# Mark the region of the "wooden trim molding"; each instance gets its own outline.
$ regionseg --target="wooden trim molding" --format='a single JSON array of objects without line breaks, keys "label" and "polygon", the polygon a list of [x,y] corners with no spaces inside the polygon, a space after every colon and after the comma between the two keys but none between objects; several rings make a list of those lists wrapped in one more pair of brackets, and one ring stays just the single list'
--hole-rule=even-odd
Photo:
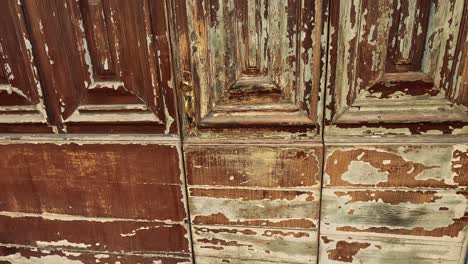
[{"label": "wooden trim molding", "polygon": [[[466,54],[467,19],[468,9],[466,1],[460,0],[452,0],[442,4],[437,1],[378,1],[358,0],[342,2],[331,0],[330,18],[329,79],[327,95],[326,126],[329,135],[348,134],[372,134],[379,130],[386,134],[416,134],[431,130],[436,133],[466,133],[466,125],[468,121],[468,89],[463,72]],[[407,128],[415,124],[421,127],[418,132]],[[345,129],[349,132],[338,132]]]}]

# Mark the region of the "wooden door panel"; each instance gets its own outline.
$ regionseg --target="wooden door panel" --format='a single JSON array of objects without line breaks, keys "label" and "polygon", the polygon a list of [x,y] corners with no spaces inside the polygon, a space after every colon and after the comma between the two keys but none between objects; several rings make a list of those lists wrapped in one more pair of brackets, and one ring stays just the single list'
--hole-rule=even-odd
[{"label": "wooden door panel", "polygon": [[175,257],[180,256],[185,260],[190,257],[189,234],[184,194],[184,180],[179,145],[174,142],[158,143],[152,142],[140,143],[97,141],[64,142],[60,140],[37,143],[23,141],[15,143],[3,141],[0,145],[0,150],[5,156],[0,162],[0,184],[2,188],[0,195],[0,243],[42,248],[55,247],[71,250],[102,253],[119,252],[124,258],[134,253],[159,254]]},{"label": "wooden door panel", "polygon": [[25,17],[22,7],[21,2],[12,0],[2,1],[2,7],[0,11],[0,128],[2,132],[51,132],[51,128],[46,128],[47,117],[43,101],[43,97],[29,32],[26,26]]},{"label": "wooden door panel", "polygon": [[40,60],[50,99],[50,106],[54,115],[54,122],[60,127],[62,132],[102,132],[117,131],[139,133],[176,133],[174,96],[169,45],[169,28],[165,1],[126,1],[84,0],[82,1],[63,1],[59,3],[54,1],[25,1],[26,10],[31,21],[34,39],[38,47]]},{"label": "wooden door panel", "polygon": [[[240,145],[224,144],[226,145],[189,145],[185,147],[189,203],[191,217],[195,260],[201,263],[214,263],[224,261],[256,263],[256,261],[290,263],[314,263],[316,258],[320,195],[320,179],[322,154],[320,145],[301,146],[261,145],[256,144]],[[295,247],[294,251],[288,250]]]},{"label": "wooden door panel", "polygon": [[457,134],[464,133],[464,127],[468,119],[466,95],[466,79],[463,75],[467,27],[466,22],[468,8],[463,0],[443,1],[411,1],[389,0],[375,1],[358,0],[346,2],[331,1],[330,12],[330,35],[329,70],[327,123],[331,134],[354,134],[358,135],[386,133],[399,134],[423,134],[432,133]]},{"label": "wooden door panel", "polygon": [[357,147],[354,143],[326,145],[326,157],[322,192],[320,242],[320,260],[324,263],[357,263],[374,261],[386,263],[396,263],[409,259],[420,259],[424,263],[437,263],[442,260],[446,263],[457,263],[465,258],[467,231],[467,186],[466,179],[468,172],[466,167],[468,159],[466,144],[438,144],[428,142],[417,144],[361,144]]},{"label": "wooden door panel", "polygon": [[319,106],[319,83],[321,66],[320,57],[322,26],[322,2],[305,0],[273,2],[267,0],[231,1],[209,0],[198,1],[189,0],[176,4],[178,26],[180,67],[183,71],[180,75],[184,99],[187,128],[191,135],[196,135],[197,130],[249,128],[269,127],[300,128],[313,134],[318,132],[321,108]]}]

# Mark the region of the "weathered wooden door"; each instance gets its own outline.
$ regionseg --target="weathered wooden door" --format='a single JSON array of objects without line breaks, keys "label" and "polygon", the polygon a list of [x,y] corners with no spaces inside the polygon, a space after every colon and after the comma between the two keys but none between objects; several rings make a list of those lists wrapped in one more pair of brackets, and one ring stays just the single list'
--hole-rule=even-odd
[{"label": "weathered wooden door", "polygon": [[0,164],[0,263],[191,263],[190,240],[185,203],[183,164],[176,109],[175,82],[172,70],[170,40],[170,7],[167,1],[127,0],[1,0],[0,5],[0,124],[2,157]]},{"label": "weathered wooden door", "polygon": [[457,264],[466,263],[468,214],[468,0],[0,0],[0,218],[0,263],[204,263],[286,263],[443,263]]},{"label": "weathered wooden door", "polygon": [[184,144],[194,260],[205,263],[317,263],[367,263],[462,263],[466,252],[467,200],[467,120],[468,92],[467,83],[467,1],[369,0],[329,1],[295,0],[286,1],[186,0],[176,5],[178,39],[177,44],[178,72],[184,104]]},{"label": "weathered wooden door", "polygon": [[468,2],[463,0],[439,1],[413,0],[376,1],[370,0],[336,1],[332,0],[329,7],[329,40],[324,130],[325,140],[325,159],[323,179],[320,242],[320,262],[328,263],[466,263],[467,245],[467,222],[468,148],[467,144],[468,98],[468,42],[467,38]]}]

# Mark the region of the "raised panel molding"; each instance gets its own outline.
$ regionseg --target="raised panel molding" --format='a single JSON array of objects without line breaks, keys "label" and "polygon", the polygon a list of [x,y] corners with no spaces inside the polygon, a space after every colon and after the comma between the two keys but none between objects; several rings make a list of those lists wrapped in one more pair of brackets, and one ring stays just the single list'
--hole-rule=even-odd
[{"label": "raised panel molding", "polygon": [[312,134],[317,133],[320,119],[319,90],[320,73],[323,65],[320,60],[323,5],[322,1],[298,0],[285,1],[253,0],[202,0],[187,0],[175,5],[177,20],[179,67],[183,72],[180,77],[183,91],[186,122],[191,135],[208,130],[219,129],[268,127],[273,129],[282,127],[299,128]]},{"label": "raised panel molding", "polygon": [[340,1],[332,0],[330,8],[330,41],[326,120],[328,135],[345,134],[421,134],[430,131],[439,134],[459,134],[467,132],[465,126],[468,121],[468,106],[465,71],[466,41],[468,6],[465,0],[438,1],[366,0]]},{"label": "raised panel molding", "polygon": [[112,131],[138,133],[176,133],[174,93],[172,79],[169,44],[169,28],[166,13],[166,1],[150,1],[146,0],[128,1],[90,0],[70,1],[27,1],[26,8],[31,20],[35,41],[39,49],[41,64],[50,97],[50,105],[54,113],[54,122],[58,124],[61,132],[105,132]]},{"label": "raised panel molding", "polygon": [[14,132],[29,131],[40,132],[51,131],[51,129],[46,127],[47,117],[44,107],[42,96],[41,85],[39,81],[29,33],[26,27],[24,15],[22,10],[21,1],[11,0],[7,0],[1,2],[0,15],[0,131],[5,132]]}]

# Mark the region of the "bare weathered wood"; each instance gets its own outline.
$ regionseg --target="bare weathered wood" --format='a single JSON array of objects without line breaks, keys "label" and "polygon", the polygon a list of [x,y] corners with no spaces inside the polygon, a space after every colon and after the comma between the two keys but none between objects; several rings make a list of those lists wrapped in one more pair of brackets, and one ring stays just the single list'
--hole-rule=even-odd
[{"label": "bare weathered wood", "polygon": [[208,146],[194,146],[187,147],[186,154],[187,176],[189,185],[232,186],[259,187],[274,188],[284,188],[317,187],[320,185],[321,161],[321,147],[313,147],[301,148],[297,147],[249,146],[238,146],[226,145],[218,147]]},{"label": "bare weathered wood", "polygon": [[191,187],[189,190],[192,224],[213,225],[219,225],[264,226],[288,228],[314,228],[318,226],[318,219],[320,199],[318,195],[319,190],[314,191],[284,190],[268,190],[236,189],[216,189]]},{"label": "bare weathered wood", "polygon": [[353,144],[331,145],[326,146],[324,184],[322,195],[320,230],[320,261],[324,263],[397,263],[407,262],[416,263],[463,263],[465,257],[468,220],[467,168],[467,151],[466,144],[438,144],[426,142],[417,144],[361,144],[357,146]]},{"label": "bare weathered wood", "polygon": [[201,263],[314,263],[316,259],[317,233],[320,198],[320,180],[322,151],[320,146],[281,146],[235,145],[227,144],[218,146],[208,145],[190,145],[185,148],[189,199],[195,255],[195,259]]},{"label": "bare weathered wood", "polygon": [[456,264],[460,263],[459,258],[463,249],[459,244],[451,243],[444,243],[412,239],[406,239],[390,237],[370,237],[321,235],[320,259],[320,263],[371,263],[394,264],[401,263],[432,264],[439,263]]},{"label": "bare weathered wood", "polygon": [[468,222],[467,214],[468,210],[466,191],[397,190],[341,189],[328,189],[323,191],[323,199],[321,223],[322,227],[321,231],[325,234],[338,231],[349,232],[364,232],[421,236],[452,238],[457,241],[463,240]]},{"label": "bare weathered wood", "polygon": [[317,243],[317,232],[305,230],[291,230],[275,229],[253,228],[219,227],[195,226],[193,232],[195,261],[197,261],[197,256],[205,257],[206,256],[219,258],[220,264],[223,258],[230,258],[239,260],[258,261],[288,263],[315,263],[316,259]]}]

